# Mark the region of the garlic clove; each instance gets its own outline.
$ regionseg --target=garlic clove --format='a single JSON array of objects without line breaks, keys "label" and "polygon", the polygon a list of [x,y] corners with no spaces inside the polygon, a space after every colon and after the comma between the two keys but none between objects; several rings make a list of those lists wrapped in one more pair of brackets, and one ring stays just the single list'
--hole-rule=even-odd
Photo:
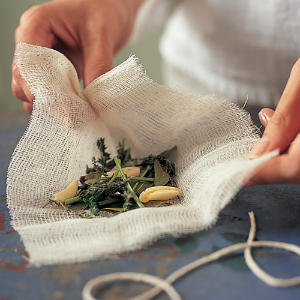
[{"label": "garlic clove", "polygon": [[[140,175],[140,168],[138,167],[126,167],[122,168],[122,169],[125,175],[127,175],[129,177],[136,177]],[[115,171],[116,170],[113,170],[108,172],[105,174],[109,177],[113,176],[113,175]],[[118,173],[117,177],[120,177],[120,174]]]},{"label": "garlic clove", "polygon": [[51,199],[51,200],[59,202],[64,202],[68,199],[76,196],[78,188],[78,182],[77,180],[73,180],[67,187],[59,192],[55,193]]},{"label": "garlic clove", "polygon": [[156,200],[169,200],[176,197],[177,196],[181,195],[181,191],[179,189],[175,187],[165,186],[156,186],[148,188],[140,194],[139,199],[143,202],[145,203],[149,201]]}]

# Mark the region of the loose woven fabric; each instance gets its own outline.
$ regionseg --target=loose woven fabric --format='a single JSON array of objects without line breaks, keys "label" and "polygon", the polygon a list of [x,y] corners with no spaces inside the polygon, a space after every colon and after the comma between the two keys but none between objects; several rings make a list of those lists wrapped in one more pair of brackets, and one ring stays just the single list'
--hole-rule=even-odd
[{"label": "loose woven fabric", "polygon": [[[231,103],[210,96],[206,97],[187,96],[169,89],[154,82],[147,76],[135,57],[131,57],[122,64],[93,81],[85,90],[81,90],[75,69],[69,60],[57,51],[46,48],[24,44],[19,44],[16,55],[17,65],[35,97],[33,112],[28,128],[14,151],[8,172],[7,185],[7,198],[14,228],[19,232],[30,257],[31,265],[55,264],[86,261],[140,248],[168,234],[177,235],[202,230],[214,224],[220,211],[232,198],[240,188],[243,182],[265,161],[275,154],[269,154],[255,160],[248,160],[247,156],[251,148],[258,138],[258,132],[247,113]],[[176,145],[178,149],[175,162],[177,169],[177,183],[184,195],[182,204],[167,207],[138,209],[111,217],[104,214],[92,219],[81,219],[76,213],[57,208],[44,207],[54,193],[64,188],[73,180],[84,174],[86,165],[90,163],[93,156],[97,156],[96,139],[104,136],[109,150],[113,154],[118,143],[123,137],[131,147],[133,157],[141,157],[151,154],[157,154]]]}]

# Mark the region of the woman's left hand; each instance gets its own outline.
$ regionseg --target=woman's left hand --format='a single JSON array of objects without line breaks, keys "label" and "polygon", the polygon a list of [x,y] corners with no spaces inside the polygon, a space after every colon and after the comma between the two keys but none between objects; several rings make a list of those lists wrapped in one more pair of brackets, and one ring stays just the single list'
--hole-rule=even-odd
[{"label": "woman's left hand", "polygon": [[257,144],[252,149],[248,158],[255,158],[272,150],[279,149],[280,155],[267,161],[260,169],[250,180],[246,185],[274,183],[282,183],[287,182],[300,183],[300,60],[299,58],[293,67],[287,84],[275,111],[267,108],[262,109],[259,114],[260,119],[265,128],[263,136]]}]

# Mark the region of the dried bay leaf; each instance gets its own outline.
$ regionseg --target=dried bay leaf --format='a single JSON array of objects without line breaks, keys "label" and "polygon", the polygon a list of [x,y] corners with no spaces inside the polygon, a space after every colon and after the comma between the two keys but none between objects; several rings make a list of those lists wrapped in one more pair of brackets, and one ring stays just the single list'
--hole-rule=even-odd
[{"label": "dried bay leaf", "polygon": [[85,180],[100,179],[102,175],[97,172],[91,172],[85,175]]},{"label": "dried bay leaf", "polygon": [[165,172],[157,159],[155,159],[154,164],[154,174],[155,172],[154,185],[157,186],[163,186],[167,184],[169,182],[170,178],[169,174]]},{"label": "dried bay leaf", "polygon": [[176,152],[177,148],[177,146],[172,147],[171,149],[164,151],[163,152],[158,155],[161,156],[165,158],[168,158]]}]

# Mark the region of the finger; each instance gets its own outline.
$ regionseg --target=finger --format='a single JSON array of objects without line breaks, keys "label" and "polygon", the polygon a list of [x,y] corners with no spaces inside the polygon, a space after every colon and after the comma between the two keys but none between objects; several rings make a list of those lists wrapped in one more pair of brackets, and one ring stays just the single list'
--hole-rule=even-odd
[{"label": "finger", "polygon": [[16,65],[15,59],[14,58],[12,65],[12,81],[11,85],[12,91],[16,98],[20,99],[22,101],[29,102],[27,101],[32,102],[34,99],[34,95],[32,95],[25,81],[20,74],[19,70]]},{"label": "finger", "polygon": [[83,68],[83,81],[85,87],[95,79],[99,76],[109,71],[112,67],[113,51],[110,41],[102,36],[100,39],[98,35],[97,38],[91,38],[84,43],[83,52],[83,61],[84,59]]},{"label": "finger", "polygon": [[83,63],[82,52],[79,48],[78,51],[74,51],[74,48],[68,47],[68,45],[67,44],[57,43],[54,49],[66,56],[71,62],[74,66],[77,72],[78,77],[80,80],[83,76]]},{"label": "finger", "polygon": [[291,144],[287,153],[276,157],[270,160],[263,164],[259,170],[250,180],[247,185],[259,184],[278,183],[292,182],[296,183],[300,183],[300,158],[299,154],[300,150],[300,133],[297,136]]},{"label": "finger", "polygon": [[266,127],[273,115],[274,114],[274,110],[269,108],[264,108],[259,112],[258,117],[259,115],[259,119],[261,123],[264,127]]},{"label": "finger", "polygon": [[300,108],[300,60],[298,60],[292,70],[287,84],[277,107],[263,134],[263,138],[254,147],[250,153],[251,157],[255,157],[278,148],[282,153],[285,150],[300,130],[300,120],[299,116]]},{"label": "finger", "polygon": [[244,185],[245,186],[249,186],[267,184],[274,183],[272,184],[279,183],[283,183],[281,174],[279,177],[279,171],[278,173],[279,165],[276,157],[265,163],[261,167],[258,172],[247,181]]},{"label": "finger", "polygon": [[[51,32],[49,23],[47,21],[47,16],[46,16],[49,12],[42,6],[37,6],[30,9],[24,13],[20,19],[20,24],[15,32],[15,43],[16,47],[19,42],[21,42],[48,47],[52,46],[54,42],[54,36]],[[25,81],[21,76],[16,64],[15,57],[12,64],[12,91],[14,95],[18,98],[23,101],[33,101],[34,97],[31,93]]]},{"label": "finger", "polygon": [[18,84],[17,83],[15,79],[13,78],[12,77],[11,88],[12,92],[15,97],[24,102],[28,102],[28,100],[24,92],[22,87]]},{"label": "finger", "polygon": [[252,177],[246,185],[247,186],[259,184],[268,184],[272,183],[274,183],[272,184],[289,182],[290,180],[290,176],[286,172],[289,159],[288,158],[287,154],[285,154],[271,159],[262,165],[258,172]]},{"label": "finger", "polygon": [[20,23],[15,32],[15,45],[20,42],[47,47],[51,47],[53,45],[55,37],[51,30],[50,21],[51,13],[51,9],[49,5],[43,5],[35,6],[26,11],[20,18]]},{"label": "finger", "polygon": [[32,113],[32,108],[33,104],[30,102],[24,102],[23,105],[25,111],[30,114]]}]

